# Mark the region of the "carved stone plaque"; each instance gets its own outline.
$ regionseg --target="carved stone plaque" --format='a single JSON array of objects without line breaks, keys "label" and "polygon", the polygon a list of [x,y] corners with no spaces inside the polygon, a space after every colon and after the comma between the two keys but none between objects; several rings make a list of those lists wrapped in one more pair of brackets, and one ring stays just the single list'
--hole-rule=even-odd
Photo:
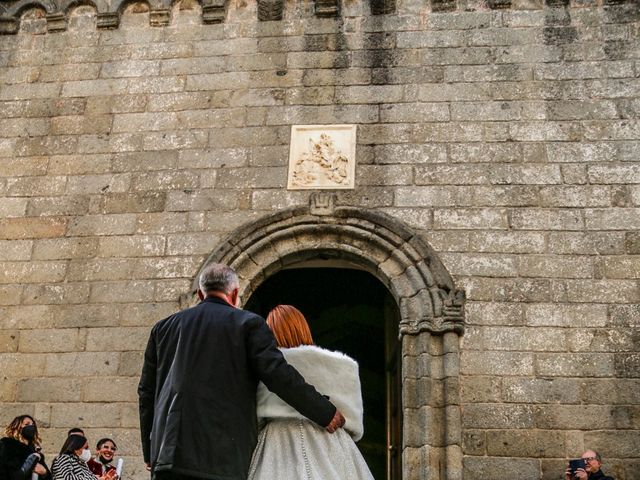
[{"label": "carved stone plaque", "polygon": [[292,190],[305,189],[353,189],[355,185],[355,167],[356,125],[293,125],[291,132],[291,138],[288,180],[288,189]]}]

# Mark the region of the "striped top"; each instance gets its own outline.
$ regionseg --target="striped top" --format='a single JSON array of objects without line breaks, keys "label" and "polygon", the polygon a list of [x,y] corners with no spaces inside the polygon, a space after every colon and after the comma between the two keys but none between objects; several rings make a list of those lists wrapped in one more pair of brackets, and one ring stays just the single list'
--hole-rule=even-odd
[{"label": "striped top", "polygon": [[51,470],[53,475],[53,480],[96,480],[96,476],[92,473],[85,462],[73,454],[61,454],[53,461]]}]

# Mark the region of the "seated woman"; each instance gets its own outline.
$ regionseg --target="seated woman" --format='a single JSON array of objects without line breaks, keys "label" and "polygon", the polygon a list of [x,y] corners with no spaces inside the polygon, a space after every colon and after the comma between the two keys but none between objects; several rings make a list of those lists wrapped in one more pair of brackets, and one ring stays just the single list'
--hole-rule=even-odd
[{"label": "seated woman", "polygon": [[117,476],[115,470],[110,471],[100,477],[96,477],[91,471],[86,463],[91,459],[91,451],[89,448],[87,440],[83,435],[77,434],[73,434],[68,436],[61,449],[60,454],[52,463],[53,480],[114,480]]},{"label": "seated woman", "polygon": [[21,415],[15,418],[5,429],[5,436],[0,441],[0,479],[13,480],[31,480],[33,473],[37,474],[40,480],[49,480],[51,476],[40,449],[41,442],[35,420],[30,415]]},{"label": "seated woman", "polygon": [[261,383],[258,388],[257,401],[257,412],[259,420],[265,423],[259,435],[249,472],[249,480],[298,480],[302,478],[310,480],[344,479],[355,480],[374,480],[355,442],[363,436],[363,408],[357,362],[342,353],[329,351],[315,346],[307,323],[301,312],[289,305],[278,305],[268,314],[267,321],[286,360],[300,372],[308,383],[314,385],[319,392],[329,397],[331,401],[343,414],[346,419],[345,428],[328,435],[323,428],[308,420],[270,391]]}]

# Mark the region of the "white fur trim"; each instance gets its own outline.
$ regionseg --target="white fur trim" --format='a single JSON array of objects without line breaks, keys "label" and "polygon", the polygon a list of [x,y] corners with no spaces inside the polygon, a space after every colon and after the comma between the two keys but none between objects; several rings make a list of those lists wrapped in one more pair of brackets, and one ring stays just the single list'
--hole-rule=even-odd
[{"label": "white fur trim", "polygon": [[[363,407],[359,375],[357,362],[343,353],[326,350],[319,347],[303,345],[303,346],[281,350],[287,362],[296,368],[309,384],[313,385],[321,394],[328,396],[331,402],[342,412],[346,420],[345,428],[356,442],[363,436]],[[264,384],[260,383],[258,388],[257,401],[257,413],[259,418],[304,418],[302,415],[266,388]]]}]

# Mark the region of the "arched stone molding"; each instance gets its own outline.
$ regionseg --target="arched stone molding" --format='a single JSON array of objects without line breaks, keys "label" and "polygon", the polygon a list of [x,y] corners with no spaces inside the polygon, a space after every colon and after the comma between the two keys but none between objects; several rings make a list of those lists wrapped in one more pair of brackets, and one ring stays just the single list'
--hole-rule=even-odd
[{"label": "arched stone molding", "polygon": [[[399,327],[402,349],[403,478],[414,480],[460,479],[462,475],[461,424],[459,394],[459,337],[464,331],[464,292],[455,288],[453,281],[434,251],[423,238],[399,220],[382,213],[355,207],[333,207],[333,196],[322,194],[312,196],[310,206],[291,209],[267,216],[237,229],[207,258],[201,269],[213,262],[228,264],[236,270],[241,280],[240,300],[245,303],[250,296],[268,277],[285,268],[320,260],[367,270],[386,285],[398,304],[401,318]],[[184,301],[190,300],[197,288],[198,275],[194,281],[192,293]]]},{"label": "arched stone molding", "polygon": [[16,3],[12,5],[7,11],[7,15],[19,18],[22,13],[27,10],[31,8],[39,8],[43,10],[48,14],[54,13],[57,8],[56,4],[50,0],[21,0]]}]

